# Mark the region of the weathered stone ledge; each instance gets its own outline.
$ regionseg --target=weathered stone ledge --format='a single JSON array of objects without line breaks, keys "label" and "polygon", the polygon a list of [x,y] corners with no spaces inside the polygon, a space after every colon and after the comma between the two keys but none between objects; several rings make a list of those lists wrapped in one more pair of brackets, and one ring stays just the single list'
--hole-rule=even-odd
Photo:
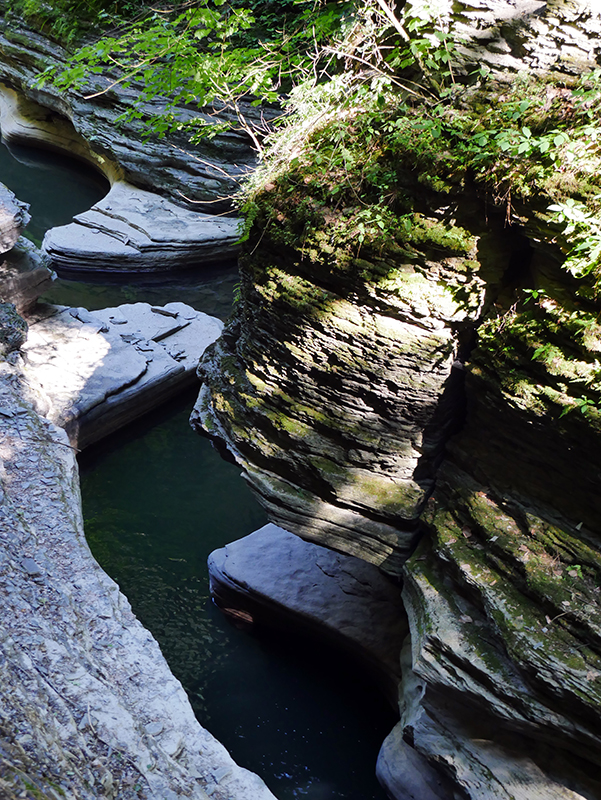
[{"label": "weathered stone ledge", "polygon": [[67,431],[71,445],[81,450],[135,419],[196,382],[196,365],[205,348],[219,336],[224,323],[180,302],[174,302],[162,307],[153,307],[146,303],[131,304],[90,312],[82,308],[46,307],[43,318],[30,320],[28,339],[22,349],[24,367],[34,404],[37,411]]},{"label": "weathered stone ledge", "polygon": [[124,800],[173,800],[184,797],[196,800],[274,800],[260,778],[237,766],[223,747],[196,720],[181,684],[172,676],[156,642],[135,618],[126,599],[92,557],[84,537],[75,453],[64,432],[36,413],[26,397],[31,389],[22,371],[4,362],[0,364],[0,513],[2,618],[0,722],[3,742],[2,763],[3,792],[12,800],[36,787],[38,797],[57,800],[59,795],[94,800],[103,797]]}]

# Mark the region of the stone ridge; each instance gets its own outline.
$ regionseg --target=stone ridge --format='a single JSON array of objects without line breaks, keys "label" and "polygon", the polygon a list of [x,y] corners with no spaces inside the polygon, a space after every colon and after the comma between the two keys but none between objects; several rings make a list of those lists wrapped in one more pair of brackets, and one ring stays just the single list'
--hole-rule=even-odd
[{"label": "stone ridge", "polygon": [[[240,464],[275,522],[292,531],[343,552],[362,557],[395,575],[415,544],[417,518],[433,484],[433,477],[443,444],[457,420],[453,408],[462,377],[462,365],[456,361],[460,338],[477,317],[483,299],[482,284],[474,267],[475,239],[470,237],[461,245],[445,242],[445,230],[460,238],[461,228],[421,215],[416,225],[415,243],[403,250],[393,240],[378,253],[366,248],[346,266],[337,262],[335,280],[319,261],[280,244],[281,229],[275,222],[261,234],[261,250],[241,260],[244,298],[220,340],[208,350],[198,371],[204,383],[192,417],[193,424],[225,442]],[[429,255],[435,238],[441,259],[436,263]]]},{"label": "stone ridge", "polygon": [[1,768],[3,797],[38,797],[58,800],[59,796],[93,800],[102,797],[124,800],[173,800],[186,797],[196,800],[273,800],[273,796],[258,777],[237,766],[223,747],[198,724],[181,684],[173,677],[154,639],[135,618],[126,599],[93,559],[84,538],[76,457],[64,432],[37,415],[26,399],[27,383],[22,373],[5,362],[0,363],[0,559],[3,639],[0,648],[0,730],[3,736]]},{"label": "stone ridge", "polygon": [[163,307],[155,307],[145,303],[129,304],[90,312],[82,308],[45,307],[41,319],[30,319],[28,339],[22,349],[23,369],[28,379],[31,398],[38,411],[67,432],[71,445],[81,450],[111,433],[194,384],[197,363],[207,346],[219,336],[223,327],[222,322],[181,302],[172,302]]},{"label": "stone ridge", "polygon": [[[47,83],[42,89],[37,83],[38,76],[47,68],[62,69],[68,60],[65,50],[21,23],[18,28],[6,19],[4,1],[0,8],[0,82],[22,95],[16,102],[13,96],[10,105],[17,102],[19,115],[34,121],[34,127],[45,129],[50,139],[75,140],[76,153],[97,164],[105,172],[152,191],[158,188],[179,205],[187,205],[186,197],[193,201],[192,208],[213,213],[228,210],[231,206],[231,195],[238,189],[240,179],[256,166],[256,156],[247,139],[238,133],[228,132],[217,135],[211,143],[207,140],[192,146],[184,135],[165,138],[144,137],[144,120],[116,125],[115,120],[133,105],[137,92],[135,84],[128,88],[116,87],[101,95],[115,80],[109,75],[95,76],[95,83],[78,91],[58,92]],[[241,102],[241,108],[248,117],[270,112],[253,108],[249,103]],[[159,112],[162,101],[158,100],[144,108],[144,113],[150,116]],[[184,107],[177,112],[184,118],[198,116],[198,111]],[[215,123],[215,109],[201,115],[207,124]],[[27,127],[18,129],[19,140],[27,141]],[[77,133],[73,136],[65,123],[70,123]],[[198,201],[206,201],[210,204],[203,209]],[[87,99],[84,95],[99,95]]]}]

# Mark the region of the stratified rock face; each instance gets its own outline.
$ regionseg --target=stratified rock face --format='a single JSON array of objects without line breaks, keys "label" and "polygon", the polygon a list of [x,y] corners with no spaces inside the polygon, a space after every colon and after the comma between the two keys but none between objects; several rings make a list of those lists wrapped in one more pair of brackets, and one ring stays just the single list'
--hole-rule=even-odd
[{"label": "stratified rock face", "polygon": [[395,706],[397,701],[400,675],[399,650],[408,630],[400,596],[400,587],[388,579],[374,566],[354,557],[343,555],[305,541],[275,525],[269,524],[259,530],[212,553],[208,563],[212,594],[218,606],[227,614],[244,622],[303,632],[346,650],[371,671]]},{"label": "stratified rock face", "polygon": [[[0,92],[0,116],[3,136],[8,140],[34,144],[40,143],[72,153],[95,164],[110,177],[124,179],[138,186],[151,190],[158,187],[180,204],[185,204],[184,196],[196,202],[206,200],[211,203],[204,210],[211,212],[223,211],[230,207],[229,197],[238,189],[240,179],[256,165],[256,156],[245,136],[233,132],[220,134],[211,141],[192,146],[184,136],[172,135],[164,139],[144,136],[144,120],[115,125],[116,119],[133,106],[137,92],[135,85],[127,89],[114,84],[114,76],[96,75],[93,84],[82,88],[80,92],[57,92],[48,83],[41,89],[37,83],[38,75],[47,68],[61,69],[66,64],[67,54],[61,47],[22,25],[18,29],[13,20],[7,22],[2,3],[0,17],[0,82],[7,85]],[[160,112],[161,101],[157,100],[156,104],[145,107],[142,112],[149,117]],[[243,102],[247,116],[261,115],[263,111]],[[177,112],[183,119],[198,115],[193,109],[183,108]],[[214,108],[202,116],[208,125],[216,121]],[[87,100],[83,95],[95,95]]]},{"label": "stratified rock face", "polygon": [[182,686],[172,675],[157,643],[132,614],[128,601],[92,557],[84,536],[76,456],[64,432],[38,416],[24,397],[28,389],[22,373],[5,363],[0,364],[0,570],[3,597],[0,612],[2,639],[0,643],[0,732],[2,736],[2,797],[16,797],[139,800],[173,800],[184,797],[207,800],[275,800],[260,778],[237,766],[226,751],[197,721]]},{"label": "stratified rock face", "polygon": [[[496,322],[483,329],[467,380],[468,412],[466,428],[449,445],[450,455],[438,475],[437,488],[423,515],[431,540],[406,564],[404,597],[412,628],[413,668],[425,691],[419,705],[414,703],[401,723],[417,750],[457,779],[470,798],[507,797],[566,798],[601,797],[601,729],[598,722],[601,693],[601,521],[598,462],[601,430],[596,406],[579,407],[566,391],[569,383],[595,368],[601,330],[593,320],[583,332],[571,327],[565,288],[556,300],[548,297],[505,318],[501,331]],[[540,355],[537,345],[541,334],[556,351]],[[591,378],[586,390],[597,398],[599,385]],[[541,278],[550,294],[554,283],[543,274]]]},{"label": "stratified rock face", "polygon": [[53,228],[45,235],[42,248],[56,270],[63,274],[70,271],[101,272],[165,272],[197,266],[204,263],[231,258],[236,254],[235,243],[239,237],[237,219],[203,214],[185,209],[156,194],[142,190],[118,181],[105,197],[89,210],[76,216],[71,224]]},{"label": "stratified rock face", "polygon": [[[248,242],[248,254],[241,262],[244,298],[219,342],[208,352],[199,369],[203,384],[192,422],[224,442],[242,466],[273,520],[305,537],[368,560],[395,574],[414,544],[416,519],[430,490],[441,447],[455,420],[452,406],[463,374],[452,367],[458,350],[457,330],[477,317],[483,295],[473,262],[476,239],[461,229],[421,215],[414,216],[411,232],[383,244],[379,251],[365,247],[357,258],[338,250],[326,258],[289,246],[287,223],[272,223]],[[293,212],[294,199],[279,206],[282,217]],[[260,235],[260,250],[254,250]]]},{"label": "stratified rock face", "polygon": [[67,431],[72,445],[81,450],[150,410],[194,383],[196,366],[205,348],[219,336],[224,323],[180,302],[174,302],[162,307],[153,307],[146,303],[126,304],[119,307],[90,312],[82,308],[51,308],[51,315],[31,324],[29,340],[23,350],[25,362],[24,369],[34,393],[37,411]]},{"label": "stratified rock face", "polygon": [[13,192],[4,185],[0,183],[0,254],[6,253],[12,249],[16,243],[21,233],[22,229],[26,226],[30,219],[28,212],[29,205],[22,202],[17,199]]}]

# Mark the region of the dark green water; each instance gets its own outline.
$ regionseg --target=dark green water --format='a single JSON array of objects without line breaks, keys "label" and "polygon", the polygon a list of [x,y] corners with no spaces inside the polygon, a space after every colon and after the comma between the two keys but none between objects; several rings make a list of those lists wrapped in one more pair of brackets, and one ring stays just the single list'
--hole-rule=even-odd
[{"label": "dark green water", "polygon": [[233,465],[222,460],[209,443],[192,432],[187,423],[193,397],[189,397],[165,407],[81,456],[81,482],[87,535],[95,556],[127,595],[136,614],[157,638],[169,663],[187,691],[199,720],[225,745],[239,763],[259,773],[280,800],[311,799],[379,800],[385,796],[373,776],[379,746],[396,721],[383,698],[346,659],[310,641],[292,641],[276,635],[251,636],[230,626],[210,601],[205,560],[211,551],[262,526],[266,518]]},{"label": "dark green water", "polygon": [[0,181],[10,188],[19,199],[30,204],[31,221],[26,230],[26,235],[39,246],[46,231],[51,227],[70,223],[75,215],[88,209],[108,192],[109,186],[105,178],[86,164],[52,152],[21,146],[0,144]]},{"label": "dark green water", "polygon": [[[118,582],[141,620],[157,639],[171,667],[186,689],[199,720],[225,745],[239,763],[260,774],[279,800],[384,800],[385,795],[374,778],[375,761],[380,744],[396,720],[383,698],[346,659],[314,642],[265,633],[255,637],[231,627],[209,600],[206,558],[211,551],[260,527],[267,520],[234,465],[223,461],[208,442],[192,432],[187,421],[194,399],[191,395],[172,402],[84,453],[80,460],[82,493],[87,536],[98,562]],[[178,299],[223,319],[229,311],[236,270],[233,266],[159,281],[134,284],[56,281],[46,300],[92,308],[142,300],[159,304]],[[68,221],[55,201],[54,189],[63,179],[64,159],[42,152],[45,169],[39,169],[36,150],[11,165],[5,149],[0,147],[0,179],[31,205],[37,220],[31,224],[40,239],[47,227]],[[67,174],[75,177],[68,194],[77,214],[100,197],[77,192],[81,164],[71,165]],[[36,186],[36,205],[24,189]]]}]

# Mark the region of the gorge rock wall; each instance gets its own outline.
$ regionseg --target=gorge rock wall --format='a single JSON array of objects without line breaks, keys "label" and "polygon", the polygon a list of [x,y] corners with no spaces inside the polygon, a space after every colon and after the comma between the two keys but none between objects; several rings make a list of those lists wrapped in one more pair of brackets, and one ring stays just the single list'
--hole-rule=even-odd
[{"label": "gorge rock wall", "polygon": [[[274,521],[304,537],[368,560],[401,579],[411,632],[402,654],[401,721],[385,745],[379,774],[392,796],[485,800],[597,800],[601,797],[599,719],[601,672],[599,629],[601,578],[598,448],[601,390],[598,376],[601,333],[594,255],[589,269],[569,270],[566,261],[578,243],[553,223],[547,206],[571,196],[595,220],[596,169],[562,166],[537,190],[490,195],[473,170],[459,179],[449,149],[425,166],[419,140],[374,162],[364,145],[364,172],[394,174],[394,217],[379,216],[384,235],[335,173],[333,142],[344,141],[347,176],[353,135],[362,130],[359,117],[349,116],[347,137],[336,120],[323,121],[286,168],[268,175],[251,202],[251,223],[242,261],[241,297],[232,320],[199,367],[203,385],[192,422],[231,451]],[[484,49],[495,87],[480,107],[501,101],[524,68],[521,85],[548,95],[547,116],[556,100],[568,111],[578,74],[594,66],[599,55],[600,12],[591,3],[557,2],[442,3],[441,13],[474,38],[460,52],[465,73],[477,67]],[[408,764],[433,766],[441,781],[406,779]],[[597,164],[596,144],[587,140],[587,164]],[[363,204],[370,200],[368,180],[360,184]],[[429,172],[448,157],[451,168]]]},{"label": "gorge rock wall", "polygon": [[[48,146],[65,150],[93,164],[112,180],[120,178],[141,188],[159,192],[183,206],[188,205],[184,196],[194,201],[192,208],[212,213],[229,209],[231,204],[227,198],[238,188],[240,178],[256,165],[255,155],[246,139],[237,133],[222,133],[211,142],[192,147],[186,137],[171,136],[165,139],[144,136],[144,120],[116,126],[116,119],[132,106],[137,93],[137,88],[110,87],[116,78],[109,75],[95,76],[94,82],[76,91],[60,92],[47,83],[43,88],[39,83],[39,76],[46,69],[61,70],[66,64],[68,55],[64,48],[10,16],[4,2],[0,7],[0,82],[17,94],[8,94],[3,107],[3,136],[18,141],[40,143],[40,130],[44,130]],[[146,118],[158,112],[161,104],[158,99],[155,107],[149,106],[143,111]],[[194,110],[181,108],[180,113],[186,118],[196,115]],[[202,116],[208,124],[215,121],[214,115],[207,113]],[[203,200],[211,202],[205,209],[197,202]],[[249,106],[248,115],[254,112]]]}]

